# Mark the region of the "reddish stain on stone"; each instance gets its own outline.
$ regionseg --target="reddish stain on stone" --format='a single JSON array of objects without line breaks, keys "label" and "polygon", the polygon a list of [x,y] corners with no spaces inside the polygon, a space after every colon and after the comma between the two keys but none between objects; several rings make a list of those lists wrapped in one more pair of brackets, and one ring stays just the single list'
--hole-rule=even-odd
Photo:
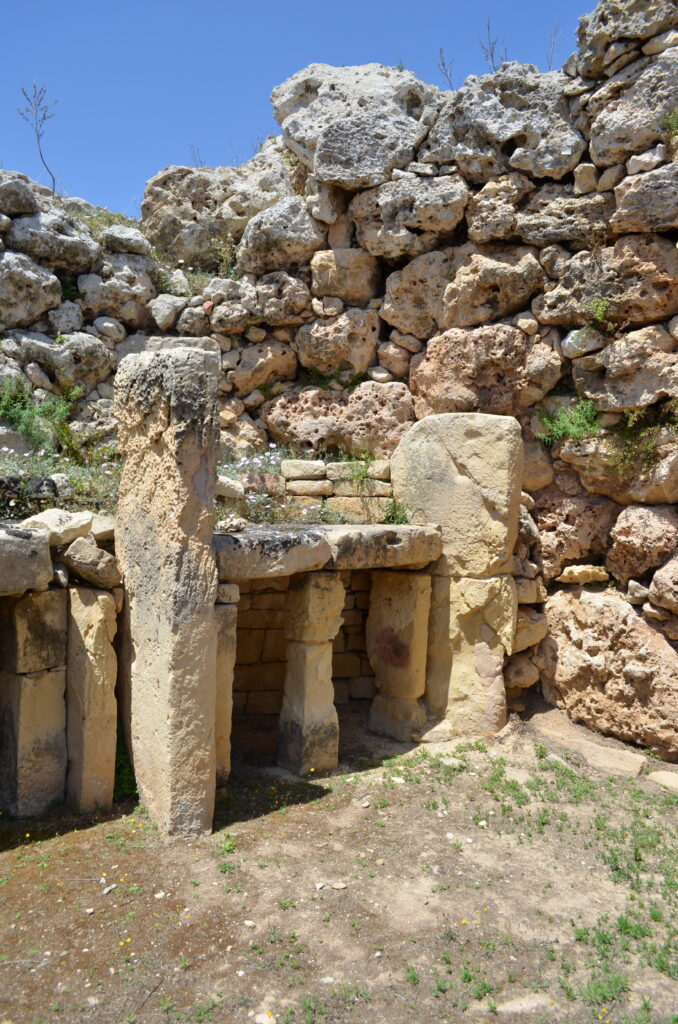
[{"label": "reddish stain on stone", "polygon": [[404,667],[410,664],[410,649],[408,644],[404,643],[394,629],[386,628],[380,631],[376,638],[376,646],[378,657],[384,662],[395,667]]}]

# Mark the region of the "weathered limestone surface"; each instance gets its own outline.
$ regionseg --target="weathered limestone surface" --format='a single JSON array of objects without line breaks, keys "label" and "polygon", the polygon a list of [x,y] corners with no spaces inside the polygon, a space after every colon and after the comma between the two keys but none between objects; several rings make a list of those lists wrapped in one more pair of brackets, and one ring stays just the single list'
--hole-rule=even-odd
[{"label": "weathered limestone surface", "polygon": [[114,556],[98,547],[93,538],[80,537],[75,539],[63,554],[62,559],[65,565],[80,578],[97,586],[108,589],[120,585],[121,577],[117,560]]},{"label": "weathered limestone surface", "polygon": [[285,634],[288,639],[284,697],[279,721],[278,762],[300,774],[336,767],[338,756],[338,720],[334,704],[334,688],[332,682],[332,642],[341,625],[345,593],[339,573],[322,572],[299,575],[292,580],[286,595],[285,610]]},{"label": "weathered limestone surface", "polygon": [[443,537],[443,557],[438,571],[460,576],[488,577],[511,571],[513,549],[517,535],[522,471],[522,444],[518,422],[512,418],[474,413],[452,413],[428,417],[414,425],[401,442],[393,456],[391,470],[394,495],[405,505],[410,523],[440,523]]},{"label": "weathered limestone surface", "polygon": [[541,677],[545,695],[549,701],[565,709],[570,717],[598,731],[662,752],[674,759],[678,758],[678,655],[658,630],[649,624],[622,598],[609,592],[561,592],[549,597],[546,606],[550,634],[540,647],[546,661]]},{"label": "weathered limestone surface", "polygon": [[331,566],[337,570],[383,569],[394,568],[420,568],[438,558],[442,551],[442,539],[440,530],[434,526],[408,526],[364,525],[358,526],[342,525],[324,527],[323,531],[330,547],[332,559]]},{"label": "weathered limestone surface", "polygon": [[215,534],[214,541],[218,571],[220,581],[255,579],[289,575],[319,569],[329,561],[332,553],[321,529],[298,527],[287,529],[272,527],[249,527],[241,532],[230,534]]},{"label": "weathered limestone surface", "polygon": [[93,518],[92,513],[87,511],[73,512],[61,509],[51,508],[38,513],[23,521],[22,528],[34,530],[39,529],[46,530],[49,546],[58,546],[73,542],[76,538],[86,536],[90,531]]},{"label": "weathered limestone surface", "polygon": [[424,695],[426,676],[427,631],[431,592],[431,577],[427,574],[376,571],[372,575],[369,612],[366,625],[366,638],[368,658],[374,671],[378,693],[370,709],[369,727],[371,731],[406,741],[411,740],[413,733],[421,729],[425,720],[425,712],[418,699]]},{"label": "weathered limestone surface", "polygon": [[218,786],[224,785],[230,773],[231,735],[233,699],[233,681],[236,656],[237,630],[237,605],[216,603],[215,612],[217,624],[215,739],[216,761],[216,781]]},{"label": "weathered limestone surface", "polygon": [[218,355],[204,350],[180,348],[128,357],[122,361],[116,379],[116,409],[120,424],[120,446],[124,456],[116,529],[117,550],[125,578],[134,655],[130,671],[133,763],[142,799],[164,833],[193,835],[208,831],[212,822],[215,782],[215,689],[217,636],[214,609],[217,575],[212,546],[216,468]]},{"label": "weathered limestone surface", "polygon": [[75,586],[68,589],[70,597],[66,680],[68,769],[67,776],[67,794],[75,809],[83,814],[108,809],[112,803],[115,774],[116,728],[117,705],[115,695],[117,661],[113,643],[117,628],[115,600],[112,595],[104,591]]},{"label": "weathered limestone surface", "polygon": [[30,589],[42,589],[53,579],[53,571],[47,533],[42,530],[29,529],[21,527],[0,526],[0,596],[21,594]]},{"label": "weathered limestone surface", "polygon": [[15,673],[33,673],[61,667],[66,663],[67,595],[64,590],[59,589],[27,594],[18,598],[6,598],[0,602],[0,669]]},{"label": "weathered limestone surface", "polygon": [[401,442],[392,459],[391,475],[395,497],[405,505],[410,521],[441,523],[443,555],[433,567],[425,703],[438,723],[428,738],[477,732],[496,732],[504,726],[506,717],[505,691],[502,673],[504,654],[512,651],[517,615],[517,595],[511,572],[514,548],[518,534],[522,470],[522,440],[516,419],[472,413],[430,416],[416,424]]},{"label": "weathered limestone surface", "polygon": [[65,671],[60,669],[24,675],[0,671],[0,807],[16,818],[43,814],[53,803],[63,800],[67,761],[65,725]]}]

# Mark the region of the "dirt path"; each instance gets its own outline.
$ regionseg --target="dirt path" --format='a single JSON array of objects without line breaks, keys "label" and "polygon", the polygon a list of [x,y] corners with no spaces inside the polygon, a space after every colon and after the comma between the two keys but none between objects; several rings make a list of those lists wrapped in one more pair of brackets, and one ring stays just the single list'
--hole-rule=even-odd
[{"label": "dirt path", "polygon": [[[649,779],[647,772],[661,766],[647,758],[622,766],[627,748],[568,726],[556,712],[515,724],[492,745],[438,745],[414,751],[383,741],[376,766],[359,719],[348,710],[342,724],[346,764],[334,776],[303,783],[275,770],[240,771],[218,805],[214,836],[195,842],[165,842],[132,804],[93,824],[53,819],[27,824],[0,820],[0,1022],[4,1024],[208,1021],[292,1024],[417,1024],[447,1022],[666,1024],[678,1022],[678,968],[676,952],[676,832],[678,797]],[[577,746],[583,738],[602,752],[595,768]]]}]

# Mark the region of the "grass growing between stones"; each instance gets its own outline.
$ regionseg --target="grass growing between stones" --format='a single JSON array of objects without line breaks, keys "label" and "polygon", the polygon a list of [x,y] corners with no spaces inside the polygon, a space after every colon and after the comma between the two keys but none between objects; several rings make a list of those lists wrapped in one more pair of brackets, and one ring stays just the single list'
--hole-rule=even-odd
[{"label": "grass growing between stones", "polygon": [[89,822],[53,816],[31,823],[0,821],[0,1013],[16,1023],[213,1021],[339,1024],[458,1022],[676,1024],[676,914],[678,801],[647,779],[609,776],[584,767],[577,756],[523,726],[501,744],[447,744],[411,751],[385,740],[376,752],[365,744],[347,709],[342,720],[342,765],[334,775],[300,782],[281,772],[242,767],[219,796],[213,835],[200,840],[166,843],[131,801],[119,803],[114,813]]}]

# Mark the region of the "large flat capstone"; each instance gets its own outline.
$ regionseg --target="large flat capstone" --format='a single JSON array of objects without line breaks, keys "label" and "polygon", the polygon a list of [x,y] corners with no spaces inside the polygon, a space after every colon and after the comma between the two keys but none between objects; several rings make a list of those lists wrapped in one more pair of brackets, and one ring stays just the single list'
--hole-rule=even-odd
[{"label": "large flat capstone", "polygon": [[312,571],[324,568],[336,570],[355,570],[393,568],[420,568],[436,560],[442,552],[442,535],[437,526],[395,526],[379,525],[322,525],[310,527],[288,526],[264,527],[252,526],[239,533],[214,535],[214,544],[220,580],[258,579]]}]

